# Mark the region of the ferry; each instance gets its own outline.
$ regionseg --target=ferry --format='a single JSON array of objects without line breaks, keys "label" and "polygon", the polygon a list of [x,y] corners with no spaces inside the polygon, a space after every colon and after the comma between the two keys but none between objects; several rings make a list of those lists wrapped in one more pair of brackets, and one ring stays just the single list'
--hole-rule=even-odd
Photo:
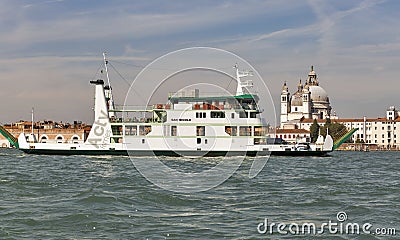
[{"label": "ferry", "polygon": [[253,156],[275,155],[290,156],[324,156],[335,149],[332,137],[328,134],[325,139],[321,135],[316,143],[304,143],[290,144],[278,138],[269,137],[270,130],[261,117],[261,111],[258,104],[260,100],[258,95],[247,90],[251,87],[248,80],[241,79],[251,74],[235,67],[237,88],[235,94],[224,96],[202,96],[199,90],[193,90],[191,94],[170,94],[165,104],[157,104],[140,108],[129,108],[128,106],[116,107],[114,103],[110,81],[107,70],[108,61],[103,53],[107,82],[101,79],[89,81],[95,87],[94,122],[87,138],[84,142],[76,143],[38,142],[34,134],[21,133],[18,138],[18,148],[27,154],[84,155],[119,155],[142,156],[202,156],[236,156],[240,155]]}]

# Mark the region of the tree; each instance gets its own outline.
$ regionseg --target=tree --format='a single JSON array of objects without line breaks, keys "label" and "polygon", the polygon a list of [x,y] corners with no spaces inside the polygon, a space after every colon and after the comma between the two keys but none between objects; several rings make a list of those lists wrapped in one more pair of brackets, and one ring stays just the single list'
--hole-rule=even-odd
[{"label": "tree", "polygon": [[338,140],[341,137],[347,132],[347,129],[343,124],[335,122],[333,123],[329,120],[327,119],[325,124],[321,129],[321,135],[325,136],[326,138],[327,128],[330,136],[331,135],[334,141]]},{"label": "tree", "polygon": [[331,130],[331,126],[332,124],[330,118],[326,118],[326,120],[324,126],[320,128],[321,131],[320,132],[322,136],[326,137],[327,129],[329,129],[329,133],[332,137]]},{"label": "tree", "polygon": [[318,124],[316,119],[314,119],[313,123],[310,127],[310,130],[311,142],[315,143],[318,137],[319,133],[320,126],[318,125],[320,124]]},{"label": "tree", "polygon": [[331,123],[331,119],[330,118],[326,118],[325,126],[328,125],[332,124]]}]

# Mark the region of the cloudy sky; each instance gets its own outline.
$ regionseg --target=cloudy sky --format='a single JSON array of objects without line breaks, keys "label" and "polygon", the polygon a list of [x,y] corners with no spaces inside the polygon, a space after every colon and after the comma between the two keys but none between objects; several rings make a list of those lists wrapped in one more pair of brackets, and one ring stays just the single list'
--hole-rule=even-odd
[{"label": "cloudy sky", "polygon": [[0,58],[1,86],[0,123],[14,122],[23,119],[30,119],[31,107],[35,108],[36,120],[49,119],[67,121],[82,120],[88,123],[92,121],[93,88],[87,81],[94,79],[102,60],[102,52],[107,51],[110,61],[119,73],[111,75],[117,102],[123,103],[123,97],[137,73],[152,60],[169,52],[184,48],[199,46],[225,49],[242,57],[258,70],[271,92],[279,112],[279,96],[283,82],[287,81],[290,91],[294,91],[300,78],[305,79],[311,65],[315,66],[321,85],[329,94],[332,106],[340,117],[384,116],[386,108],[392,104],[399,108],[400,70],[400,1],[357,1],[290,1],[280,0],[216,1],[212,0],[198,1],[163,1],[99,0],[95,1],[67,0],[0,0]]}]

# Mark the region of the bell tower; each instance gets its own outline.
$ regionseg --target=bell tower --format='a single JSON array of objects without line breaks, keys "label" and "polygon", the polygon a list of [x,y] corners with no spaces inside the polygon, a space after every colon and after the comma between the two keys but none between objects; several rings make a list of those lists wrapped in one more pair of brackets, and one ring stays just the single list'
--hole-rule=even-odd
[{"label": "bell tower", "polygon": [[290,111],[290,94],[285,80],[284,86],[283,84],[281,95],[281,99],[280,104],[281,102],[281,112],[280,119],[281,125],[286,122],[288,121],[288,114]]},{"label": "bell tower", "polygon": [[311,69],[308,75],[308,79],[307,80],[306,85],[313,86],[319,86],[319,82],[318,81],[316,72],[314,71],[314,67],[312,66],[311,65]]},{"label": "bell tower", "polygon": [[307,85],[305,85],[303,91],[302,90],[303,110],[303,114],[304,118],[309,119],[311,118],[311,92],[309,90],[309,86]]}]

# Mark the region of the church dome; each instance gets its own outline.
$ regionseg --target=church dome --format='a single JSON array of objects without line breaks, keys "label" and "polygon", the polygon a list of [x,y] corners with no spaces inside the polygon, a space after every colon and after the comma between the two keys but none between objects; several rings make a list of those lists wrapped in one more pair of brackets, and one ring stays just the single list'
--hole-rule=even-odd
[{"label": "church dome", "polygon": [[311,93],[311,98],[313,102],[329,102],[328,94],[326,92],[322,87],[318,86],[309,86],[309,90]]}]

